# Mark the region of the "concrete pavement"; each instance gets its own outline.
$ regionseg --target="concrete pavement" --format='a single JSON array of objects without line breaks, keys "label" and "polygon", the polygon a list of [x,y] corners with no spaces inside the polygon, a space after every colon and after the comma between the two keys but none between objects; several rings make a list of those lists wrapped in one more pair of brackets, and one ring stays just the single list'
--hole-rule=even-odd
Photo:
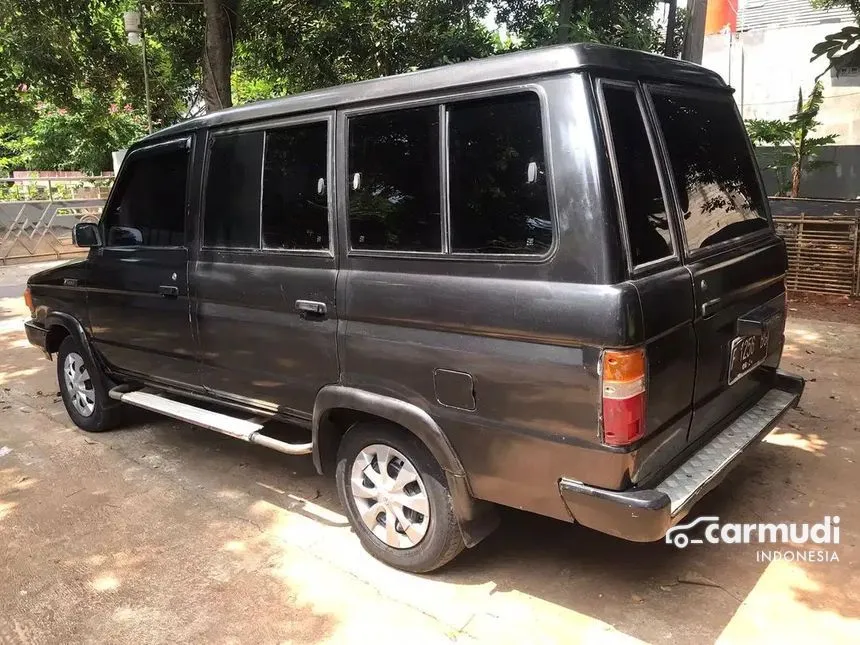
[{"label": "concrete pavement", "polygon": [[[803,403],[693,513],[719,516],[726,521],[820,521],[824,513],[841,515],[839,563],[757,562],[755,545],[693,545],[682,551],[666,544],[632,544],[564,523],[509,510],[498,532],[435,575],[417,576],[391,570],[365,554],[342,516],[331,481],[317,476],[309,458],[292,458],[167,419],[134,411],[126,427],[107,434],[85,434],[71,425],[56,394],[55,366],[26,344],[20,325],[26,313],[18,296],[0,301],[0,643],[135,643],[200,642],[235,643],[401,641],[424,643],[479,640],[497,643],[648,642],[860,642],[860,577],[857,542],[860,519],[856,490],[860,441],[860,326],[804,320],[791,321],[784,366],[810,379]],[[0,285],[16,283],[0,270]]]}]

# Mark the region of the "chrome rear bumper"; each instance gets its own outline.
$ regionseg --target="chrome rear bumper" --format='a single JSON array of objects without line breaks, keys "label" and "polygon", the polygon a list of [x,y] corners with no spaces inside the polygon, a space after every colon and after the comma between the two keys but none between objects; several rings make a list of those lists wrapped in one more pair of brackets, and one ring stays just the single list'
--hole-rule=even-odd
[{"label": "chrome rear bumper", "polygon": [[803,378],[777,372],[774,386],[719,433],[702,446],[661,482],[652,488],[635,488],[624,491],[614,491],[596,488],[571,479],[562,478],[559,483],[560,494],[575,521],[600,531],[634,541],[652,541],[661,539],[671,527],[685,517],[694,504],[719,484],[746,451],[770,432],[786,412],[797,405],[805,385]]}]

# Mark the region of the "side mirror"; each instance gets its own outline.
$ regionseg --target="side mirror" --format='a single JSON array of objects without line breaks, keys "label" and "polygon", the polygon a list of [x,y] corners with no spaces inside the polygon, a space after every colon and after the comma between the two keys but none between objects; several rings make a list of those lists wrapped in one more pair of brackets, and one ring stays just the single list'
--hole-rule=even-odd
[{"label": "side mirror", "polygon": [[102,246],[100,231],[97,223],[83,222],[81,223],[76,223],[73,228],[72,235],[73,242],[76,246],[86,248]]}]

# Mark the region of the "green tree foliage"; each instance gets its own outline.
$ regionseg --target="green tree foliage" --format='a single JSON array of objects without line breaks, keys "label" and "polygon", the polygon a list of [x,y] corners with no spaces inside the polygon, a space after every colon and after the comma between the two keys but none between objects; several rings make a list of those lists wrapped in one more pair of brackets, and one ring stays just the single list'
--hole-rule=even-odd
[{"label": "green tree foliage", "polygon": [[[142,0],[0,0],[0,161],[0,172],[43,163],[45,168],[106,169],[111,149],[125,146],[143,133],[144,91],[141,47],[127,44],[121,13],[143,5],[154,128],[160,128],[208,109],[342,83],[487,56],[494,53],[561,42],[596,41],[658,52],[661,46],[659,31],[652,21],[656,0]],[[505,38],[487,28],[484,19],[489,15],[508,30]],[[230,17],[214,28],[212,16]],[[230,56],[224,58],[224,39],[229,39]]]},{"label": "green tree foliage", "polygon": [[454,0],[322,0],[318,2],[298,3],[291,0],[243,0],[241,7],[241,24],[234,65],[245,80],[255,75],[266,80],[275,94],[288,93],[392,74],[490,55],[494,51],[491,34],[475,19],[470,2]]},{"label": "green tree foliage", "polygon": [[110,152],[123,147],[146,132],[143,116],[136,112],[130,104],[110,104],[106,112],[91,92],[75,98],[78,108],[73,112],[47,104],[40,104],[37,108],[39,117],[24,138],[21,153],[21,162],[28,168],[49,168],[63,170],[77,170],[95,174],[111,167]]},{"label": "green tree foliage", "polygon": [[746,125],[753,144],[770,146],[764,150],[766,167],[774,172],[777,178],[780,193],[799,198],[801,182],[804,173],[812,172],[832,164],[832,162],[818,158],[824,146],[833,144],[836,140],[835,134],[817,137],[811,136],[821,124],[817,119],[823,100],[823,85],[817,81],[808,98],[804,101],[801,88],[798,92],[797,111],[786,120],[747,120]]},{"label": "green tree foliage", "polygon": [[[143,71],[140,46],[128,46],[122,20],[123,11],[137,7],[131,0],[0,0],[0,108],[4,121],[11,116],[26,120],[32,116],[36,101],[43,101],[75,111],[85,92],[106,107],[120,96],[136,108],[143,107]],[[202,52],[202,18],[199,7],[189,4],[153,1],[145,4],[147,17],[149,68],[153,91],[153,115],[157,124],[169,124],[185,115],[190,94],[200,78],[199,63]],[[27,87],[27,96],[21,96],[20,87]]]},{"label": "green tree foliage", "polygon": [[857,24],[846,26],[834,33],[826,35],[826,39],[813,46],[811,62],[825,56],[828,60],[828,66],[825,72],[839,63],[844,62],[855,64],[860,61],[860,0],[813,0],[813,5],[822,8],[847,7],[854,13]]},{"label": "green tree foliage", "polygon": [[[121,16],[124,11],[139,6],[132,0],[0,0],[0,173],[22,168],[100,170],[111,168],[109,151],[124,147],[143,134],[144,92],[141,47],[128,45]],[[152,112],[155,128],[181,120],[199,102],[194,99],[199,85],[203,27],[199,8],[192,4],[155,1],[144,3],[147,17],[149,74],[152,87]]]},{"label": "green tree foliage", "polygon": [[658,51],[662,45],[659,30],[652,19],[657,4],[657,0],[487,0],[496,12],[496,20],[518,35],[522,40],[522,47],[527,48],[557,43],[588,41],[598,42],[636,49]]}]

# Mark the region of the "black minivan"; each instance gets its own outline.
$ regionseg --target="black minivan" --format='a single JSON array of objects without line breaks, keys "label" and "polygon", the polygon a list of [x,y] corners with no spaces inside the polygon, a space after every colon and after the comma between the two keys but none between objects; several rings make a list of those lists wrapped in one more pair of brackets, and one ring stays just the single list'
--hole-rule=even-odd
[{"label": "black minivan", "polygon": [[[83,430],[100,431],[115,426],[122,403],[139,406],[290,454],[311,454],[320,473],[334,473],[344,510],[368,552],[397,568],[420,572],[438,568],[496,528],[497,503],[585,525],[633,541],[658,541],[801,396],[803,380],[778,371],[784,341],[786,252],[773,228],[759,172],[730,90],[713,71],[658,56],[589,43],[530,51],[317,91],[218,112],[153,133],[129,149],[99,224],[77,224],[75,242],[90,249],[88,257],[33,276],[27,288],[33,319],[25,324],[30,342],[57,356],[59,385],[69,416]],[[307,440],[297,445],[267,434],[272,422],[287,422],[307,429]]]}]

